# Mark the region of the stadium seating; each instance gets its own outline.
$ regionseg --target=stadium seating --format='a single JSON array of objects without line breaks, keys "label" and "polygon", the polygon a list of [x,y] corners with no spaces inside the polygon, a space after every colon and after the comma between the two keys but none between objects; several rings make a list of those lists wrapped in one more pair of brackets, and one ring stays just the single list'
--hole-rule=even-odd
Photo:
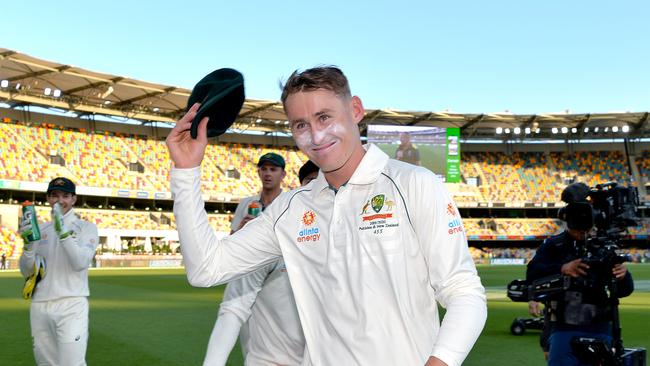
[{"label": "stadium seating", "polygon": [[[46,183],[53,177],[62,175],[70,177],[80,186],[140,191],[169,192],[170,161],[164,141],[145,137],[91,132],[80,129],[68,129],[46,124],[27,124],[4,121],[0,126],[0,179]],[[462,184],[446,184],[458,206],[472,206],[482,202],[523,203],[556,202],[567,181],[580,181],[591,185],[612,180],[622,182],[627,178],[626,160],[620,151],[568,152],[515,152],[511,154],[496,152],[464,152],[461,163]],[[240,198],[258,193],[261,187],[257,174],[256,163],[260,155],[271,151],[282,155],[286,161],[287,176],[283,183],[284,190],[299,186],[297,172],[307,157],[295,148],[233,143],[208,144],[202,167],[202,191],[214,200],[235,201]],[[464,219],[464,226],[469,240],[522,240],[541,239],[562,231],[561,221],[549,219],[472,219]],[[104,229],[175,230],[174,216],[169,212],[117,210],[105,210],[77,208],[78,215]],[[18,234],[0,225],[0,244],[5,251],[19,253],[22,247]],[[643,151],[635,157],[642,183],[650,182],[650,151]],[[208,217],[210,225],[220,232],[229,232],[231,215],[210,213]],[[629,229],[630,238],[646,238],[650,232],[650,220],[645,220],[641,227]],[[473,255],[488,257],[513,255],[517,258],[529,258],[529,253],[487,252],[473,249]],[[39,206],[36,211],[41,221],[49,221],[49,207]],[[478,178],[479,185],[466,184],[471,178]]]},{"label": "stadium seating", "polygon": [[[54,176],[62,175],[69,176],[83,186],[133,190],[165,192],[169,191],[170,162],[164,141],[143,137],[65,129],[52,125],[40,124],[0,123],[0,178],[33,182],[46,182]],[[449,185],[452,196],[459,205],[486,202],[521,203],[557,202],[566,182],[575,181],[584,182],[591,186],[606,181],[627,181],[626,161],[620,151],[568,152],[516,152],[509,154],[494,152],[466,152],[462,154],[461,170],[464,183]],[[257,177],[256,162],[262,154],[272,151],[284,156],[287,163],[287,177],[282,185],[285,190],[299,186],[297,171],[307,158],[295,148],[232,143],[208,144],[202,167],[202,191],[213,199],[231,201],[257,193],[261,187]],[[643,184],[648,181],[650,174],[650,152],[644,150],[636,159]],[[477,178],[480,184],[476,186],[465,184],[471,178]],[[143,171],[128,169],[133,164],[141,166]],[[52,154],[62,165],[50,163]]]},{"label": "stadium seating", "polygon": [[[0,178],[32,182],[46,182],[58,175],[70,177],[81,186],[147,191],[169,191],[170,162],[165,141],[104,133],[91,133],[81,130],[67,130],[51,125],[28,126],[23,124],[1,123],[0,130]],[[282,187],[286,190],[300,186],[296,174],[307,158],[295,148],[273,148],[262,146],[235,144],[209,144],[206,150],[206,156],[202,165],[202,189],[205,194],[216,197],[227,197],[230,201],[258,193],[261,188],[257,174],[257,159],[264,153],[272,151],[285,157],[287,174]],[[240,178],[228,178],[225,172],[234,168],[239,174]],[[128,169],[131,164],[141,164],[143,172]],[[62,164],[50,163],[51,155],[57,158]]]}]

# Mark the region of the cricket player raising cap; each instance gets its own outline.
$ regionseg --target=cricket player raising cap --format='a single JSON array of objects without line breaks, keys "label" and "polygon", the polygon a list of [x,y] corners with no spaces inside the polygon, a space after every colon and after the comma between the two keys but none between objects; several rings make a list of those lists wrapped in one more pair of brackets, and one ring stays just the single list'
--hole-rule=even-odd
[{"label": "cricket player raising cap", "polygon": [[[319,67],[291,74],[284,86],[281,99],[297,146],[322,170],[317,178],[306,186],[282,194],[257,218],[229,237],[218,240],[209,225],[201,194],[201,163],[207,143],[206,129],[208,118],[200,120],[198,139],[190,139],[188,130],[199,106],[195,105],[178,122],[167,138],[167,145],[175,167],[171,173],[171,185],[175,198],[174,209],[188,280],[194,286],[214,286],[249,273],[283,257],[292,287],[306,342],[303,365],[461,365],[483,328],[487,314],[485,293],[468,250],[466,238],[457,209],[441,181],[431,171],[391,159],[373,144],[362,146],[358,125],[365,115],[360,97],[351,95],[346,76],[336,67]],[[436,302],[447,309],[441,323]]]}]

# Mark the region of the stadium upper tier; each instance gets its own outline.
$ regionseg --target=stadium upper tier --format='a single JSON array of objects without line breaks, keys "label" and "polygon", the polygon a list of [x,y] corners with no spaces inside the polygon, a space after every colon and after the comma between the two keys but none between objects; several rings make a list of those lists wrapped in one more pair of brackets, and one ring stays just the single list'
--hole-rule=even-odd
[{"label": "stadium upper tier", "polygon": [[[76,131],[59,129],[49,125],[30,126],[3,122],[0,126],[0,179],[5,179],[32,182],[46,182],[59,175],[70,177],[80,186],[160,192],[169,192],[169,173],[171,164],[164,141],[107,134],[89,133],[83,130]],[[296,174],[306,159],[302,153],[293,148],[276,148],[236,144],[220,145],[210,144],[207,149],[202,165],[203,192],[210,197],[228,201],[252,195],[261,189],[256,164],[259,157],[270,150],[285,157],[287,176],[282,185],[285,190],[300,186]]]},{"label": "stadium upper tier", "polygon": [[[93,133],[80,129],[63,129],[57,126],[42,124],[37,125],[16,123],[7,119],[0,126],[0,179],[44,183],[56,176],[63,175],[72,178],[79,186],[150,192],[169,192],[170,161],[164,141],[150,138],[126,136],[115,133]],[[606,181],[625,182],[627,176],[626,163],[623,153],[617,151],[571,152],[516,152],[509,154],[498,152],[466,152],[462,153],[461,172],[464,183],[447,185],[458,206],[471,206],[480,202],[531,203],[542,202],[557,202],[567,181],[581,181],[591,186]],[[202,165],[202,189],[209,200],[234,201],[257,193],[261,188],[257,174],[256,163],[259,156],[269,151],[283,155],[287,163],[287,176],[283,183],[283,190],[298,187],[297,171],[307,158],[294,147],[272,147],[259,145],[232,143],[209,144]],[[650,173],[650,153],[642,150],[635,162],[642,184],[647,184]],[[475,186],[465,183],[475,181]]]}]

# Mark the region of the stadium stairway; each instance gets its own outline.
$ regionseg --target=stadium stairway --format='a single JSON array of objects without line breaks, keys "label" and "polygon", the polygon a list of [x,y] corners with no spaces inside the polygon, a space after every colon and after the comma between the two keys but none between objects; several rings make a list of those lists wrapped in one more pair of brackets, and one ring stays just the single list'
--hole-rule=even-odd
[{"label": "stadium stairway", "polygon": [[[150,171],[152,170],[145,161],[142,160],[137,152],[132,149],[132,147],[127,144],[125,139],[117,139],[117,140],[122,148],[128,151],[129,155],[136,158],[137,162],[142,165],[145,169],[145,171]],[[141,174],[140,178],[146,182],[147,189],[156,190],[156,186],[155,182],[151,181],[147,175]],[[121,159],[117,159],[119,163],[123,165],[128,172],[129,169],[129,162]]]},{"label": "stadium stairway", "polygon": [[22,156],[26,156],[26,151],[30,151],[34,157],[38,160],[35,165],[35,169],[41,166],[42,170],[38,181],[45,182],[49,181],[52,178],[58,176],[67,176],[74,180],[79,181],[79,178],[69,169],[67,167],[56,164],[50,164],[49,156],[49,152],[44,152],[39,149],[31,142],[26,140],[24,136],[15,129],[7,129],[3,131],[8,132],[9,139],[13,140],[16,144],[16,153]]}]

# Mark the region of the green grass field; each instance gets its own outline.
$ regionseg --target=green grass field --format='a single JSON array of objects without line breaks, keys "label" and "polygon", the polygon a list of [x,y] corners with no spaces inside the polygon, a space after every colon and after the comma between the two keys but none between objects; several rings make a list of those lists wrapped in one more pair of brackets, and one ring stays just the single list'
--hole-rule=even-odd
[{"label": "green grass field", "polygon": [[[196,289],[188,286],[182,269],[105,269],[91,271],[90,335],[87,359],[89,365],[201,365],[208,338],[214,323],[218,304],[222,297],[223,287],[208,289]],[[478,268],[488,293],[489,317],[483,333],[464,365],[545,365],[538,343],[538,332],[532,330],[521,336],[512,336],[509,331],[510,324],[515,317],[528,315],[526,303],[514,303],[505,297],[505,286],[510,280],[524,276],[524,266],[487,266]],[[29,328],[29,302],[20,298],[20,289],[23,281],[18,272],[0,271],[0,365],[34,365]],[[622,300],[620,311],[625,345],[650,348],[650,339],[647,329],[650,318],[650,265],[629,265],[637,288],[633,295]],[[229,365],[242,365],[241,352],[237,348],[231,355]]]}]

